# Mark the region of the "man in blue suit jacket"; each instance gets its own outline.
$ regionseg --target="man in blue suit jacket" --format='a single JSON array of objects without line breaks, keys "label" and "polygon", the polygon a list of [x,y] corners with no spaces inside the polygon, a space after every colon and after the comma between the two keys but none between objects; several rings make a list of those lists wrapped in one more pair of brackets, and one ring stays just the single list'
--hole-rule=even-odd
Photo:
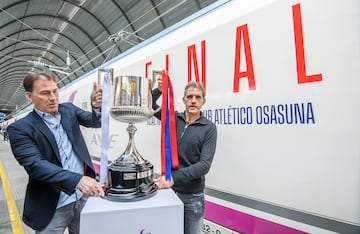
[{"label": "man in blue suit jacket", "polygon": [[88,196],[104,196],[103,187],[94,179],[95,173],[92,162],[79,126],[98,128],[101,126],[100,113],[102,90],[97,88],[95,82],[91,96],[92,112],[87,112],[70,103],[58,104],[58,90],[55,76],[49,73],[41,72],[39,73],[28,73],[23,82],[26,98],[34,103],[34,110],[25,117],[10,125],[7,129],[13,154],[17,160],[25,169],[29,176],[24,205],[23,221],[39,234],[50,233],[63,233],[67,227],[70,233],[79,233],[80,215],[81,210],[85,203]]}]

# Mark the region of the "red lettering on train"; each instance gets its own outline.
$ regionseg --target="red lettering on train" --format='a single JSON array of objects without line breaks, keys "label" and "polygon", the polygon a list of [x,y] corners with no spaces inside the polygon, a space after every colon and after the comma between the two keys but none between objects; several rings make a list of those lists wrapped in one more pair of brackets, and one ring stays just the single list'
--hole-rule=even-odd
[{"label": "red lettering on train", "polygon": [[150,78],[148,76],[149,66],[153,63],[150,61],[148,62],[146,62],[145,65],[145,78]]},{"label": "red lettering on train", "polygon": [[[239,92],[239,80],[242,78],[247,78],[248,80],[249,89],[252,90],[256,90],[254,71],[253,67],[251,51],[249,36],[247,24],[237,27],[236,34],[236,41],[235,56],[234,77],[234,81],[233,92]],[[241,44],[243,41],[246,66],[246,70],[244,71],[240,71],[240,64],[241,58],[240,60],[241,52]]]},{"label": "red lettering on train", "polygon": [[300,3],[299,3],[292,6],[293,20],[294,29],[295,49],[296,53],[297,71],[298,84],[308,83],[311,82],[322,81],[322,74],[307,75],[306,72],[305,60],[304,45],[303,37],[302,24],[301,14]]},{"label": "red lettering on train", "polygon": [[[246,78],[248,82],[248,86],[249,90],[256,90],[256,86],[252,55],[249,35],[248,26],[249,25],[246,24],[236,27],[235,58],[233,92],[239,92],[240,79]],[[313,82],[322,81],[322,74],[307,75],[306,72],[304,46],[300,3],[299,3],[292,6],[295,47],[297,70],[297,80],[298,84]],[[196,82],[204,84],[203,85],[206,89],[206,40],[201,40],[201,74],[199,67],[199,62],[196,49],[196,45],[192,44],[187,47],[188,82],[194,79]],[[169,71],[169,54],[165,54],[165,70]],[[246,63],[245,70],[241,72],[241,56],[245,56],[244,58]],[[147,78],[149,69],[153,62],[150,61],[146,63],[145,72]],[[242,48],[244,49],[242,54]]]},{"label": "red lettering on train", "polygon": [[165,59],[165,69],[169,74],[169,56],[170,55],[166,54]]},{"label": "red lettering on train", "polygon": [[[189,83],[192,79],[192,63],[194,68],[195,81],[199,83],[200,83],[200,78],[196,50],[195,44],[192,45],[188,46],[188,81]],[[202,41],[201,42],[201,82],[204,88],[206,89],[206,47],[205,40],[204,40]]]}]

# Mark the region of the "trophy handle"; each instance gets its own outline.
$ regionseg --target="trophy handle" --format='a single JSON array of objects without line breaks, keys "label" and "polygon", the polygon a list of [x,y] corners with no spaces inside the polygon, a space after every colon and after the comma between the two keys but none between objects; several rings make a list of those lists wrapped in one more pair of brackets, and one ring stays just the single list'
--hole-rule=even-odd
[{"label": "trophy handle", "polygon": [[[157,82],[157,77],[162,75],[162,71],[158,70],[153,70],[152,77],[150,80],[151,80],[151,88],[153,88],[154,87],[156,82]],[[161,106],[160,106],[155,110],[154,110],[153,114],[155,114],[161,110]]]},{"label": "trophy handle", "polygon": [[97,83],[98,87],[101,87],[101,89],[103,85],[104,75],[107,74],[109,75],[109,80],[111,85],[113,82],[113,70],[114,72],[113,68],[106,68],[102,67],[98,69],[98,79]]}]

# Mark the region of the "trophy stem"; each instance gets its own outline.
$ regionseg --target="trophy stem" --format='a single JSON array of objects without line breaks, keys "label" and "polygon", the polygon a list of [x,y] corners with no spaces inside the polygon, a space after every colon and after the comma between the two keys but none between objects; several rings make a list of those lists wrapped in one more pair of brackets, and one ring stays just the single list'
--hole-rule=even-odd
[{"label": "trophy stem", "polygon": [[135,145],[134,136],[137,129],[135,126],[135,123],[131,122],[130,122],[126,130],[127,130],[129,137],[128,145],[127,146],[124,152],[117,161],[118,160],[122,161],[126,160],[128,164],[129,163],[144,163],[145,161],[137,150]]}]

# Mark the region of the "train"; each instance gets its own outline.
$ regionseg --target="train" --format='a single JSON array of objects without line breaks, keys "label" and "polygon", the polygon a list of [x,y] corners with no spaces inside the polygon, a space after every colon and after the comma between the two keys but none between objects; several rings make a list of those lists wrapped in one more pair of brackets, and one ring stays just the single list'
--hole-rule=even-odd
[{"label": "train", "polygon": [[[152,78],[160,71],[167,70],[173,85],[176,110],[183,111],[182,95],[186,83],[192,80],[202,83],[206,90],[206,103],[203,108],[202,113],[217,126],[218,136],[216,153],[210,170],[206,177],[206,206],[203,233],[214,234],[258,233],[274,234],[327,233],[360,233],[360,106],[359,78],[360,70],[360,2],[356,0],[339,1],[333,0],[220,0],[137,45],[103,64],[102,68],[114,68],[114,75],[131,75]],[[153,117],[144,122],[136,124],[137,130],[134,140],[139,153],[154,165],[154,171],[160,174],[160,122]],[[60,102],[71,102],[84,109],[90,110],[90,95],[93,82],[97,81],[98,69],[94,69],[60,90]],[[128,142],[127,124],[110,118],[109,149],[109,161],[114,160],[124,151]],[[84,128],[82,130],[95,165],[100,166],[101,130]],[[13,121],[26,115],[33,108],[30,105],[7,122]]]}]

